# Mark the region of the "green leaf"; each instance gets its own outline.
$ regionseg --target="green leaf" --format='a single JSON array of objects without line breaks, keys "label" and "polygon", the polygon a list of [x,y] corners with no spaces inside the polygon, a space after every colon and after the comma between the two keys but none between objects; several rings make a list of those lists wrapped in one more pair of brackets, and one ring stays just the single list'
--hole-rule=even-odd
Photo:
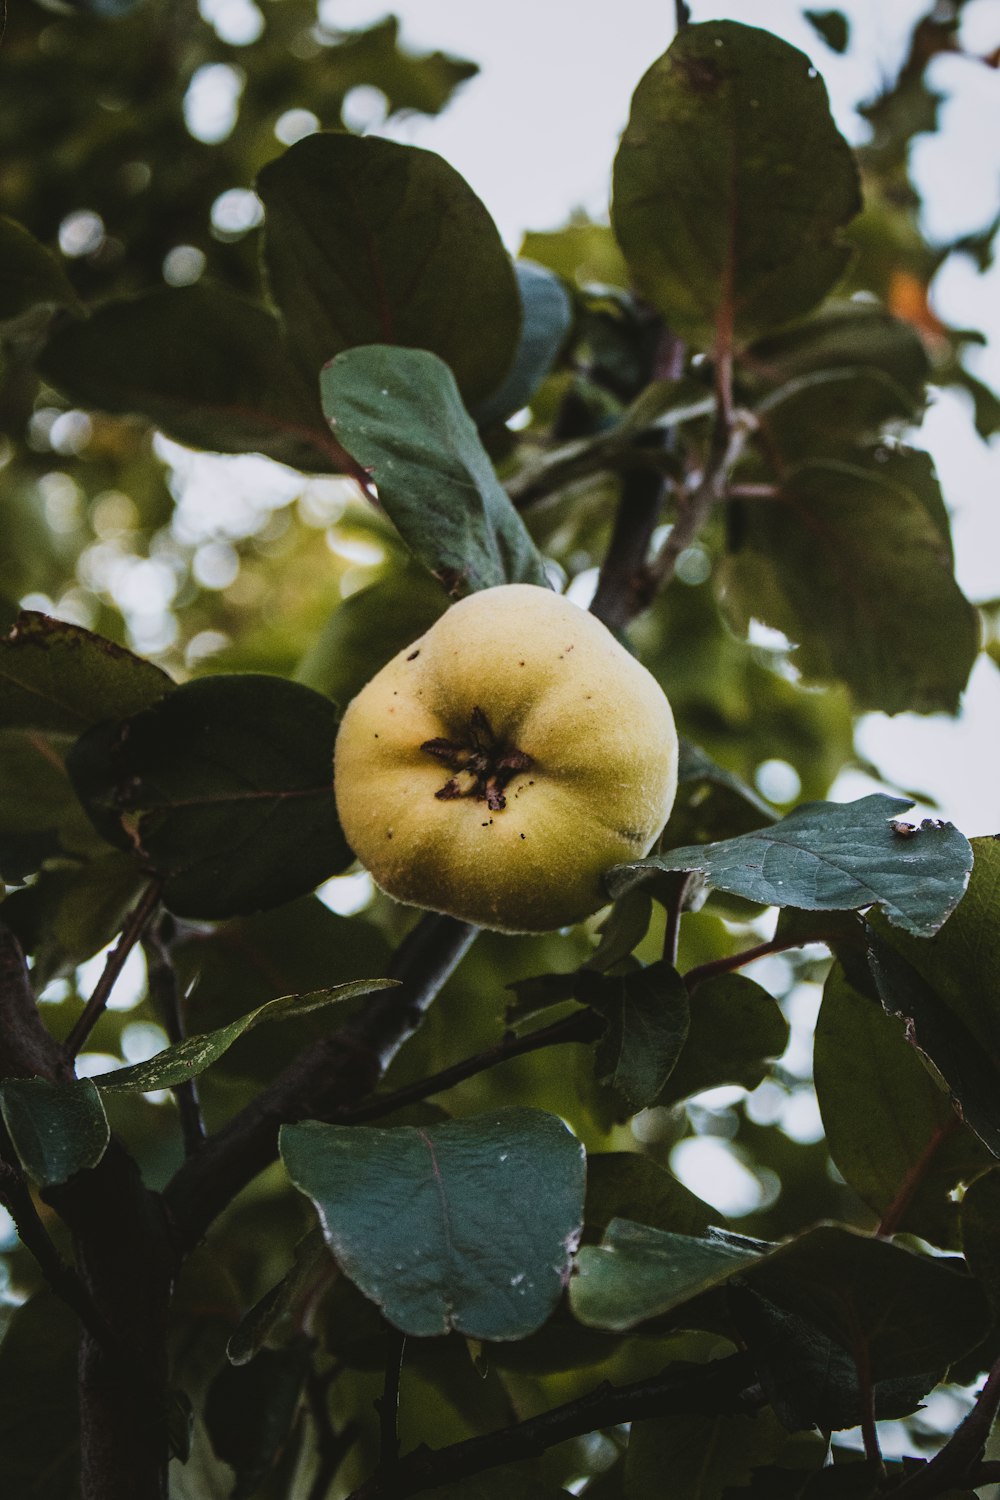
[{"label": "green leaf", "polygon": [[781,630],[797,645],[795,667],[810,681],[844,680],[860,707],[889,711],[955,711],[979,648],[978,619],[953,578],[950,546],[921,498],[908,488],[858,465],[831,462],[806,465],[788,476],[774,500],[740,505],[740,548],[725,561],[718,578],[726,610],[735,629],[746,632],[752,618]]},{"label": "green leaf", "polygon": [[38,306],[51,307],[76,304],[77,298],[59,259],[36,239],[23,225],[8,217],[0,217],[0,322],[7,322],[18,318]]},{"label": "green leaf", "polygon": [[617,1218],[610,1223],[600,1246],[585,1246],[579,1251],[569,1293],[571,1309],[578,1320],[589,1326],[625,1331],[650,1318],[661,1316],[755,1264],[773,1247],[761,1242],[712,1228],[699,1237],[673,1233]]},{"label": "green leaf", "polygon": [[0,1083],[0,1108],[5,1126],[24,1169],[41,1188],[65,1181],[79,1171],[97,1166],[110,1140],[110,1130],[99,1093],[89,1078],[56,1083],[40,1078],[11,1078]]},{"label": "green leaf", "polygon": [[611,1223],[601,1246],[581,1248],[570,1290],[571,1307],[579,1320],[591,1326],[623,1331],[684,1305],[702,1293],[738,1277],[778,1307],[812,1325],[853,1357],[874,1381],[906,1378],[945,1366],[980,1340],[987,1308],[979,1284],[944,1260],[920,1255],[838,1225],[820,1225],[777,1247],[715,1230],[693,1239],[616,1219]]},{"label": "green leaf", "polygon": [[0,870],[8,880],[18,881],[36,872],[47,858],[65,854],[86,854],[102,847],[74,792],[62,764],[61,747],[53,738],[38,731],[0,729]]},{"label": "green leaf", "polygon": [[972,1273],[981,1283],[989,1300],[995,1320],[1000,1314],[1000,1169],[994,1169],[979,1176],[964,1193],[961,1204],[961,1229],[963,1250]]},{"label": "green leaf", "polygon": [[846,17],[840,10],[806,10],[802,13],[831,50],[839,54],[846,52],[850,38],[850,26]]},{"label": "green leaf", "polygon": [[306,687],[273,676],[234,675],[208,677],[186,683],[153,708],[129,718],[95,727],[77,742],[66,760],[71,779],[100,832],[112,841],[135,850],[148,873],[163,881],[164,904],[182,916],[225,917],[279,904],[309,890],[351,862],[336,815],[332,783],[332,761],[336,724],[335,706]]},{"label": "green leaf", "polygon": [[371,473],[382,504],[412,552],[456,595],[511,582],[547,583],[541,559],[522,521],[499,482],[447,366],[431,353],[375,345],[344,352],[321,375],[322,404],[339,439],[357,462]]},{"label": "green leaf", "polygon": [[766,1410],[754,1416],[686,1413],[633,1423],[626,1456],[625,1490],[630,1500],[663,1500],[665,1475],[669,1475],[669,1500],[713,1500],[749,1480],[754,1469],[775,1458],[788,1442],[788,1434],[772,1414]]},{"label": "green leaf", "polygon": [[434,1488],[426,1493],[426,1500],[509,1500],[514,1493],[521,1500],[569,1500],[569,1491],[545,1482],[525,1471],[524,1466],[511,1464],[470,1477],[450,1485]]},{"label": "green leaf", "polygon": [[175,689],[173,681],[165,672],[121,647],[81,627],[32,611],[22,611],[0,643],[0,727],[79,733],[102,720],[130,715],[157,702]]},{"label": "green leaf", "polygon": [[783,1053],[788,1043],[789,1026],[778,1004],[763,987],[742,974],[722,974],[697,986],[691,999],[691,1023],[688,1038],[670,1078],[655,1101],[659,1106],[669,1106],[704,1090],[729,1083],[753,1090],[770,1071],[772,1061]]},{"label": "green leaf", "polygon": [[313,1122],[282,1126],[280,1151],[293,1182],[316,1203],[328,1243],[346,1275],[406,1334],[425,1338],[455,1329],[469,1337],[493,1340],[521,1339],[542,1325],[559,1300],[583,1217],[584,1161],[582,1147],[558,1119],[535,1109],[512,1109],[490,1117],[480,1116],[423,1128],[340,1127]]},{"label": "green leaf", "polygon": [[588,1238],[597,1238],[613,1219],[627,1219],[656,1228],[686,1235],[699,1235],[708,1228],[713,1210],[673,1176],[646,1156],[626,1151],[600,1154],[591,1153],[588,1158],[585,1230]]},{"label": "green leaf", "polygon": [[[737,1321],[740,1337],[751,1353],[768,1402],[783,1425],[791,1431],[817,1427],[825,1432],[857,1426],[865,1414],[868,1393],[863,1390],[855,1353],[835,1341],[807,1319],[776,1305],[747,1285],[730,1288],[730,1307]],[[875,1383],[872,1391],[877,1419],[891,1419],[910,1415],[943,1375],[943,1366],[929,1372]]]},{"label": "green leaf", "polygon": [[923,405],[891,376],[876,368],[848,366],[819,370],[796,376],[768,393],[755,408],[771,454],[777,454],[784,465],[827,458],[850,457],[852,448],[878,436],[886,425],[918,422]]},{"label": "green leaf", "polygon": [[0,1346],[0,1493],[22,1500],[79,1500],[78,1397],[77,1350],[80,1329],[74,1314],[46,1287],[16,1308]]},{"label": "green leaf", "polygon": [[218,1060],[241,1035],[266,1021],[294,1019],[322,1007],[395,986],[399,981],[384,979],[372,979],[347,983],[301,995],[280,996],[225,1026],[208,1033],[190,1036],[145,1061],[96,1076],[93,1082],[106,1092],[133,1091],[143,1092],[176,1087],[195,1077]]},{"label": "green leaf", "polygon": [[41,870],[32,883],[5,898],[2,919],[16,934],[25,952],[33,955],[32,982],[39,991],[50,979],[68,974],[115,939],[145,882],[132,857],[118,851],[110,851],[80,864],[61,863]]},{"label": "green leaf", "polygon": [[615,165],[612,223],[639,291],[663,313],[672,329],[705,347],[716,337],[746,339],[803,315],[823,298],[843,272],[849,255],[837,233],[860,208],[857,174],[850,150],[832,122],[824,84],[805,55],[767,32],[724,20],[686,27],[639,83]]},{"label": "green leaf", "polygon": [[957,1188],[990,1166],[991,1158],[955,1112],[950,1098],[907,1044],[903,1029],[881,1006],[854,989],[836,964],[827,981],[815,1035],[814,1066],[816,1089],[830,1153],[841,1175],[880,1216],[890,1213],[892,1231],[908,1231],[944,1248],[959,1248]]},{"label": "green leaf", "polygon": [[760,797],[735,774],[718,765],[700,747],[682,738],[680,745],[677,796],[661,841],[666,846],[707,842],[720,837],[742,833],[776,821],[776,814]]},{"label": "green leaf", "polygon": [[485,207],[456,170],[435,153],[374,136],[316,133],[302,140],[262,169],[256,185],[266,209],[265,258],[271,289],[300,362],[312,377],[339,352],[359,345],[392,344],[430,350],[450,365],[459,389],[470,403],[489,396],[505,377],[515,354],[520,318],[518,290],[509,256]]},{"label": "green leaf", "polygon": [[227,1357],[234,1366],[246,1365],[264,1346],[267,1340],[286,1317],[298,1300],[304,1298],[307,1292],[323,1279],[324,1270],[331,1265],[329,1253],[321,1232],[318,1228],[309,1232],[295,1247],[293,1266],[279,1282],[268,1290],[244,1316],[226,1346]]},{"label": "green leaf", "polygon": [[63,326],[50,341],[41,359],[41,371],[52,384],[76,401],[113,413],[140,413],[175,439],[192,446],[227,453],[257,452],[305,471],[342,467],[323,420],[315,385],[303,375],[287,352],[279,322],[267,309],[221,287],[196,286],[158,290],[132,299],[103,303],[86,319]]},{"label": "green leaf", "polygon": [[665,1087],[685,1043],[690,1025],[688,994],[682,978],[669,962],[661,961],[616,978],[604,977],[599,996],[587,993],[589,1003],[609,1020],[608,1030],[598,1043],[595,1060],[598,1078],[619,1093],[632,1112],[651,1106]]},{"label": "green leaf", "polygon": [[967,894],[953,915],[931,942],[923,942],[889,927],[874,913],[868,917],[875,936],[870,963],[886,1010],[906,1018],[908,1038],[929,1058],[958,1101],[963,1117],[995,1155],[1000,1155],[1000,868],[1000,844],[991,838],[973,840],[975,860]]},{"label": "green leaf", "polygon": [[931,370],[925,345],[915,329],[875,304],[849,301],[826,304],[808,319],[755,342],[740,360],[740,377],[766,382],[769,390],[807,375],[850,367],[864,367],[884,374],[916,401],[921,398]]},{"label": "green leaf", "polygon": [[573,303],[562,279],[546,268],[528,260],[517,260],[514,265],[521,305],[521,332],[513,362],[505,379],[495,392],[474,408],[473,414],[479,428],[488,428],[504,421],[527,405],[540,384],[550,372],[566,340],[573,322]]},{"label": "green leaf", "polygon": [[949,823],[925,819],[919,829],[897,828],[894,816],[912,807],[912,801],[875,793],[850,803],[813,802],[803,804],[774,825],[714,844],[677,849],[613,869],[606,879],[614,897],[656,872],[667,870],[698,870],[712,886],[765,905],[792,906],[808,910],[852,910],[880,904],[891,922],[916,936],[930,936],[941,927],[965,893],[973,856],[968,840]]},{"label": "green leaf", "polygon": [[205,1421],[215,1454],[235,1470],[237,1481],[231,1493],[231,1500],[250,1500],[267,1474],[272,1470],[291,1434],[305,1378],[310,1365],[312,1341],[303,1333],[282,1349],[261,1349],[247,1364],[237,1367],[225,1364],[207,1389],[204,1411]]}]

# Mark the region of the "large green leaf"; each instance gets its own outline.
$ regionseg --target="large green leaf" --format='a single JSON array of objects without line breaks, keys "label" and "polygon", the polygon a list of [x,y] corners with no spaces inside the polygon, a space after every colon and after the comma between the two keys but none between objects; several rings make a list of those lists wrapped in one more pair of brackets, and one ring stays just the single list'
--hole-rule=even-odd
[{"label": "large green leaf", "polygon": [[191,1080],[219,1059],[241,1035],[264,1022],[296,1018],[326,1006],[394,986],[398,980],[372,979],[338,985],[331,988],[300,995],[290,995],[276,998],[225,1026],[208,1033],[190,1036],[143,1062],[95,1076],[94,1083],[106,1092],[131,1091],[148,1091],[175,1087]]},{"label": "large green leaf", "polygon": [[967,894],[947,923],[928,943],[890,927],[874,912],[868,917],[875,934],[870,963],[886,1010],[905,1017],[908,1037],[931,1061],[957,1099],[964,1118],[995,1155],[1000,1155],[1000,887],[1000,844],[991,838],[974,839],[975,862]]},{"label": "large green leaf", "polygon": [[[752,1416],[686,1413],[633,1423],[625,1461],[625,1492],[629,1500],[672,1500],[714,1500],[737,1489],[752,1476],[752,1470],[774,1459],[787,1443],[789,1434],[769,1411]],[[669,1489],[665,1491],[665,1478],[669,1474]]]},{"label": "large green leaf", "polygon": [[[730,1308],[736,1320],[739,1334],[751,1353],[767,1399],[783,1425],[792,1431],[817,1427],[826,1432],[856,1426],[864,1419],[869,1393],[863,1388],[855,1349],[837,1341],[808,1318],[781,1307],[747,1285],[730,1288]],[[945,1372],[941,1361],[936,1368],[900,1378],[875,1381],[871,1393],[877,1418],[888,1419],[910,1415]]]},{"label": "large green leaf", "polygon": [[9,881],[18,881],[36,872],[46,859],[61,854],[81,854],[93,852],[101,845],[74,792],[63,767],[61,755],[62,746],[50,736],[34,730],[0,730],[0,872]]},{"label": "large green leaf", "polygon": [[437,154],[374,136],[316,133],[299,142],[261,171],[257,185],[266,210],[265,255],[271,289],[301,364],[312,377],[339,352],[358,345],[395,344],[431,350],[449,364],[467,401],[486,398],[503,380],[515,354],[520,318],[518,290],[510,260],[488,211],[461,176]]},{"label": "large green leaf", "polygon": [[983,1286],[988,1297],[995,1317],[1000,1316],[1000,1168],[982,1174],[972,1183],[963,1196],[961,1206],[961,1226],[963,1250],[971,1270]]},{"label": "large green leaf", "polygon": [[413,552],[454,596],[510,582],[547,583],[541,559],[521,519],[499,482],[447,365],[429,352],[374,345],[341,353],[321,374],[323,407],[343,447],[372,475],[382,505]]},{"label": "large green leaf", "polygon": [[312,1340],[302,1333],[280,1349],[263,1348],[243,1366],[224,1364],[208,1388],[203,1412],[214,1453],[235,1469],[236,1481],[229,1500],[248,1500],[259,1492],[263,1480],[273,1469],[292,1434],[302,1389],[311,1361]]},{"label": "large green leaf", "polygon": [[478,426],[487,428],[503,421],[527,405],[544,378],[549,374],[566,340],[573,321],[573,303],[563,281],[551,271],[529,260],[520,259],[514,265],[521,305],[521,332],[513,363],[503,383],[484,401],[475,406],[473,413]]},{"label": "large green leaf", "polygon": [[767,32],[726,21],[686,27],[640,82],[615,164],[612,222],[638,289],[662,311],[671,327],[702,347],[733,332],[740,341],[803,315],[821,300],[841,274],[849,256],[836,234],[860,208],[857,174],[849,148],[832,122],[824,84],[803,53]]},{"label": "large green leaf", "polygon": [[585,987],[588,1002],[609,1020],[608,1030],[597,1045],[596,1064],[598,1078],[617,1091],[633,1113],[654,1103],[666,1085],[687,1039],[690,1015],[687,990],[678,972],[665,960],[615,978],[603,977],[597,994]]},{"label": "large green leaf", "polygon": [[0,643],[0,728],[19,728],[79,733],[102,720],[127,716],[152,705],[175,688],[171,678],[159,668],[108,640],[78,626],[32,611],[22,611]]},{"label": "large green leaf", "polygon": [[161,290],[98,306],[87,319],[62,326],[49,343],[40,362],[46,378],[75,401],[110,412],[142,414],[173,437],[191,446],[229,453],[255,451],[304,470],[340,469],[339,455],[322,418],[314,381],[308,380],[288,354],[279,322],[267,309],[221,287],[197,286]]},{"label": "large green leaf", "polygon": [[668,1172],[644,1155],[626,1152],[596,1153],[588,1156],[585,1232],[588,1239],[597,1238],[614,1218],[627,1219],[680,1234],[697,1235],[707,1229],[713,1210]]},{"label": "large green leaf", "polygon": [[574,1315],[586,1325],[624,1332],[644,1321],[665,1314],[758,1263],[773,1248],[765,1243],[711,1228],[698,1237],[661,1230],[623,1219],[611,1221],[599,1246],[584,1246],[578,1254],[569,1297]]},{"label": "large green leaf", "polygon": [[665,1107],[707,1089],[730,1083],[752,1089],[766,1076],[774,1059],[785,1051],[790,1027],[775,999],[761,986],[744,975],[735,973],[716,976],[697,986],[692,995],[690,1031],[673,1072],[654,1102]]},{"label": "large green leaf", "polygon": [[803,676],[812,681],[844,680],[860,707],[889,711],[955,711],[980,645],[977,615],[953,579],[950,544],[920,496],[894,479],[858,465],[831,461],[806,465],[784,478],[775,499],[742,504],[738,512],[739,548],[729,556],[719,576],[725,608],[736,629],[746,631],[754,618],[783,631],[798,647],[793,660]]},{"label": "large green leaf", "polygon": [[902,1026],[873,1001],[853,988],[838,965],[827,980],[815,1035],[815,1083],[830,1153],[842,1176],[880,1216],[890,1212],[892,1229],[908,1231],[945,1248],[959,1248],[957,1189],[991,1164],[990,1156],[957,1116],[949,1096],[906,1043]]},{"label": "large green leaf", "polygon": [[740,359],[740,374],[771,389],[810,373],[849,367],[864,367],[882,372],[915,399],[921,396],[931,368],[924,343],[912,325],[899,320],[874,303],[845,301],[825,305],[807,320],[755,342]]},{"label": "large green leaf", "polygon": [[163,882],[164,904],[183,916],[226,917],[291,900],[346,866],[351,858],[337,820],[332,787],[332,758],[337,719],[333,704],[304,686],[275,677],[249,674],[205,677],[185,684],[150,710],[93,728],[72,749],[66,763],[78,792],[104,837],[136,852],[146,872]]},{"label": "large green leaf", "polygon": [[806,1321],[851,1354],[860,1370],[865,1363],[872,1380],[900,1379],[945,1366],[981,1339],[987,1309],[980,1285],[946,1261],[917,1254],[837,1225],[820,1225],[778,1247],[713,1230],[696,1239],[620,1220],[611,1223],[601,1245],[581,1249],[569,1294],[574,1314],[587,1325],[622,1331],[681,1307],[702,1293],[738,1277],[778,1307]]},{"label": "large green leaf", "polygon": [[39,306],[73,305],[77,299],[60,260],[36,239],[23,225],[7,217],[0,217],[0,323],[13,320]]},{"label": "large green leaf", "polygon": [[420,1128],[341,1127],[311,1122],[281,1128],[280,1151],[293,1182],[316,1203],[330,1248],[347,1276],[405,1333],[424,1338],[456,1329],[469,1337],[493,1340],[521,1339],[540,1327],[557,1303],[569,1272],[569,1255],[578,1238],[583,1218],[584,1160],[582,1147],[559,1120],[533,1108],[513,1110]]},{"label": "large green leaf", "polygon": [[759,903],[815,910],[851,910],[880,904],[890,922],[917,936],[928,937],[939,929],[964,895],[972,865],[972,852],[967,839],[951,824],[928,819],[917,828],[899,823],[897,815],[912,807],[912,801],[875,793],[850,803],[815,802],[802,804],[778,823],[712,845],[684,847],[615,868],[606,879],[614,897],[664,869],[700,871],[711,885]]},{"label": "large green leaf", "polygon": [[77,1172],[97,1165],[110,1141],[110,1131],[98,1090],[89,1078],[56,1083],[40,1078],[17,1078],[0,1082],[0,1108],[5,1126],[24,1169],[41,1188],[63,1182]]}]

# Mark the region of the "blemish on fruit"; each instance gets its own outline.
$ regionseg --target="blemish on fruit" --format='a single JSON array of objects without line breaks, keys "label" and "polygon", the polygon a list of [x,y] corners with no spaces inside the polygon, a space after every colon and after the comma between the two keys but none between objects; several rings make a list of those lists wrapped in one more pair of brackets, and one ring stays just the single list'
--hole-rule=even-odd
[{"label": "blemish on fruit", "polygon": [[408,662],[416,659],[420,654],[419,648],[410,653],[406,658]]}]

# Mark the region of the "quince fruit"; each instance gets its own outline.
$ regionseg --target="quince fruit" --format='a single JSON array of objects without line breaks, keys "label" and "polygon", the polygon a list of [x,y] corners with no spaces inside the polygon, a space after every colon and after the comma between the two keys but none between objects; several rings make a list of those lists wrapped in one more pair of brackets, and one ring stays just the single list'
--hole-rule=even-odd
[{"label": "quince fruit", "polygon": [[391,660],[346,707],[334,751],[337,810],[347,841],[381,888],[398,900],[498,930],[539,932],[576,923],[607,902],[601,876],[613,865],[645,856],[668,818],[677,785],[677,737],[668,700],[654,678],[593,615],[546,588],[510,584],[475,593],[452,606],[425,634]]}]

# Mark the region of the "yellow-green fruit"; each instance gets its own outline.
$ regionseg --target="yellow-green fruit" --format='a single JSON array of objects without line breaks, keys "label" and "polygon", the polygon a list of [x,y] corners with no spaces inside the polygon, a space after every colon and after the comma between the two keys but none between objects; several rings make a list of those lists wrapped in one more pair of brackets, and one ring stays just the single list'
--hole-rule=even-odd
[{"label": "yellow-green fruit", "polygon": [[334,752],[336,802],[345,837],[380,887],[400,901],[453,915],[479,925],[507,931],[543,931],[580,921],[607,901],[600,877],[613,865],[645,856],[666,820],[677,788],[677,737],[669,704],[659,685],[595,617],[545,587],[509,585],[478,592],[455,604],[424,635],[390,661],[346,708]]}]

